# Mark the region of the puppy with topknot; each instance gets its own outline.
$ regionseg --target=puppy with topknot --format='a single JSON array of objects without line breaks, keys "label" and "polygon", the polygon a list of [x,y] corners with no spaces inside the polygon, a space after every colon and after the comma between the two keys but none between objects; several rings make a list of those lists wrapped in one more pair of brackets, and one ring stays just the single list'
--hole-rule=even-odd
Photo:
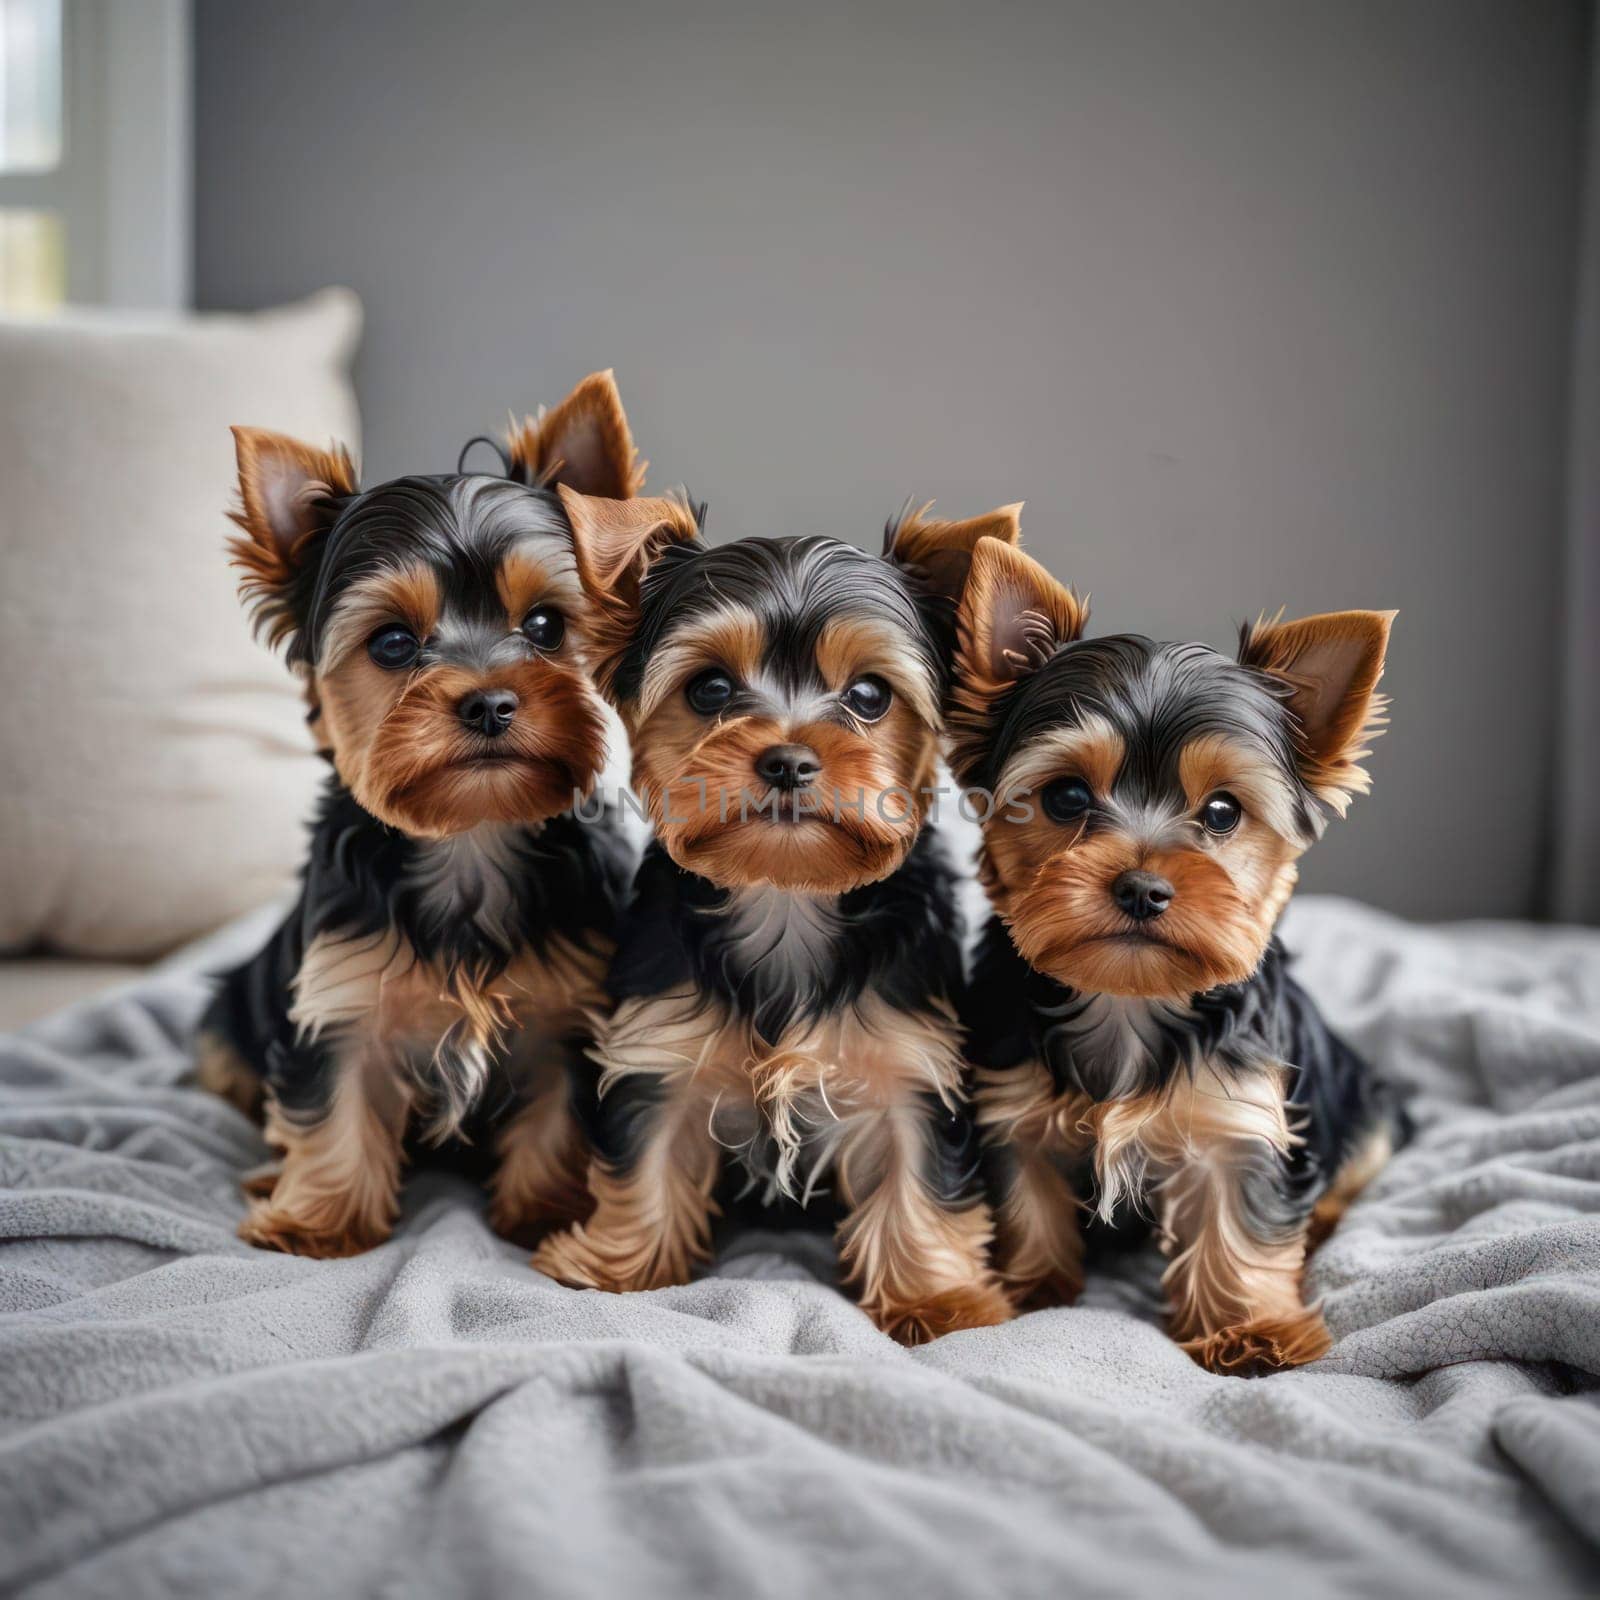
[{"label": "puppy with topknot", "polygon": [[1323,1319],[1301,1294],[1306,1251],[1383,1164],[1406,1128],[1394,1094],[1327,1024],[1292,975],[1275,927],[1296,882],[1296,860],[1369,784],[1361,762],[1385,711],[1378,690],[1392,613],[1350,611],[1246,627],[1235,659],[1199,644],[1161,644],[1135,634],[1084,639],[1085,606],[1036,562],[1003,542],[979,543],[961,601],[949,731],[956,778],[987,797],[980,870],[994,909],[969,991],[969,1054],[978,1067],[975,1094],[992,1161],[999,1272],[1021,1303],[1069,1302],[1082,1284],[1082,1210],[1113,1226],[1151,1217],[1170,1261],[1165,1276],[1173,1332],[1202,1364],[1219,1371],[1294,1365],[1317,1358],[1330,1345]]},{"label": "puppy with topknot", "polygon": [[348,455],[256,429],[236,428],[240,502],[233,552],[259,625],[303,681],[313,737],[330,765],[296,904],[259,953],[223,976],[200,1032],[200,1080],[262,1116],[281,1159],[259,1179],[240,1235],[257,1245],[315,1256],[347,1255],[381,1243],[396,1222],[403,1160],[421,1145],[471,1146],[488,1164],[494,1226],[512,1236],[534,1235],[587,1212],[587,1150],[572,1101],[593,1017],[599,1013],[629,856],[609,814],[581,822],[572,807],[593,788],[606,756],[605,715],[588,673],[589,618],[559,487],[578,486],[601,504],[632,500],[641,476],[612,375],[596,373],[553,411],[513,430],[505,474],[412,475],[361,488]]},{"label": "puppy with topknot", "polygon": [[534,1265],[569,1285],[622,1291],[682,1283],[708,1258],[720,1179],[729,1175],[766,1200],[809,1202],[833,1214],[844,1280],[879,1327],[908,1342],[1007,1319],[1011,1309],[986,1260],[992,1224],[978,1181],[957,1014],[962,972],[954,877],[926,823],[933,797],[954,603],[974,545],[984,535],[1015,538],[1015,508],[961,523],[909,512],[891,524],[882,556],[825,535],[705,544],[692,508],[595,501],[563,489],[583,583],[597,618],[597,679],[629,730],[635,783],[656,831],[638,876],[607,988],[617,1010],[598,1038],[591,1217],[540,1246]]}]

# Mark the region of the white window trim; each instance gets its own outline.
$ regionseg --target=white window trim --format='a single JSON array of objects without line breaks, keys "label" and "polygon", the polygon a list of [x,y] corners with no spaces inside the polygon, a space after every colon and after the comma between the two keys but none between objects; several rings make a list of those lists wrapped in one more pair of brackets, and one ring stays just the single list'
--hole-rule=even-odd
[{"label": "white window trim", "polygon": [[68,301],[127,307],[183,308],[191,299],[191,25],[189,0],[63,0],[63,155],[60,167],[44,173],[0,174],[0,205],[56,210],[66,229]]}]

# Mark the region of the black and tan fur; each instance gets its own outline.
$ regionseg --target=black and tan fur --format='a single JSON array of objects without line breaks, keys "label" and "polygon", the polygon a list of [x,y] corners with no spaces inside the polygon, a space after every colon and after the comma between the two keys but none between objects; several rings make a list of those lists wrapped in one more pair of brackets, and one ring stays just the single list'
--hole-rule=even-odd
[{"label": "black and tan fur", "polygon": [[348,456],[257,430],[236,429],[241,505],[233,551],[262,628],[303,677],[315,738],[331,765],[296,906],[258,955],[223,976],[199,1040],[201,1081],[261,1114],[282,1161],[259,1184],[241,1235],[256,1244],[320,1256],[350,1254],[382,1241],[396,1220],[402,1160],[415,1142],[472,1144],[492,1156],[493,1224],[518,1236],[585,1214],[587,1151],[571,1099],[602,988],[628,863],[615,828],[571,815],[575,796],[590,791],[605,759],[604,713],[587,673],[587,611],[557,484],[631,496],[639,471],[615,387],[608,372],[588,378],[558,409],[512,433],[509,475],[410,476],[360,490]]},{"label": "black and tan fur", "polygon": [[1000,1272],[1022,1302],[1070,1301],[1081,1285],[1080,1197],[1107,1224],[1151,1215],[1170,1260],[1166,1275],[1173,1334],[1215,1371],[1302,1363],[1326,1351],[1328,1331],[1300,1288],[1308,1244],[1381,1166],[1405,1122],[1391,1094],[1323,1021],[1291,975],[1273,929],[1295,883],[1297,859],[1368,780],[1359,763],[1383,716],[1380,677],[1391,616],[1356,611],[1246,628],[1236,661],[1198,644],[1158,644],[1136,635],[1083,640],[1084,610],[1076,598],[1021,552],[987,540],[977,548],[963,598],[949,728],[957,779],[995,797],[983,829],[982,874],[996,914],[982,942],[967,1013],[979,1116],[991,1154]]},{"label": "black and tan fur", "polygon": [[804,1200],[830,1192],[844,1277],[877,1324],[907,1342],[1006,1319],[1011,1310],[986,1261],[992,1223],[979,1189],[956,1011],[962,975],[952,874],[924,824],[935,776],[953,597],[980,535],[1016,536],[1014,510],[956,525],[908,514],[891,526],[884,558],[823,536],[705,546],[686,506],[594,505],[567,493],[583,580],[599,616],[597,674],[630,731],[635,787],[649,809],[657,836],[639,874],[608,987],[617,1010],[593,1051],[600,1068],[589,1182],[598,1203],[590,1219],[543,1242],[534,1264],[566,1283],[621,1291],[682,1282],[708,1254],[719,1175],[737,1167],[762,1194]]}]

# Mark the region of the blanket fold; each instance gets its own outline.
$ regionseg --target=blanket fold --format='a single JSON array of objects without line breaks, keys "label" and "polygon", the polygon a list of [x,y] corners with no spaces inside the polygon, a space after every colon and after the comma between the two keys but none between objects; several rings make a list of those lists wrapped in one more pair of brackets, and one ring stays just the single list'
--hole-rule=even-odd
[{"label": "blanket fold", "polygon": [[190,1032],[206,993],[200,971],[260,937],[259,917],[143,982],[0,1042],[0,1590],[40,1595],[690,1595],[1227,1594],[1594,1594],[1600,1580],[1600,935],[1499,925],[1422,930],[1341,901],[1304,899],[1286,922],[1299,973],[1339,1028],[1415,1095],[1420,1130],[1311,1263],[1309,1291],[1323,1300],[1335,1348],[1316,1366],[1255,1381],[1209,1375],[1193,1365],[1158,1326],[1155,1259],[1134,1257],[1091,1284],[1082,1304],[903,1351],[830,1287],[819,1241],[764,1233],[730,1240],[715,1275],[681,1288],[625,1298],[572,1292],[541,1278],[484,1224],[481,1196],[458,1177],[416,1173],[394,1241],[352,1261],[312,1262],[252,1250],[236,1238],[239,1175],[265,1156],[257,1131],[230,1107],[186,1085]]}]

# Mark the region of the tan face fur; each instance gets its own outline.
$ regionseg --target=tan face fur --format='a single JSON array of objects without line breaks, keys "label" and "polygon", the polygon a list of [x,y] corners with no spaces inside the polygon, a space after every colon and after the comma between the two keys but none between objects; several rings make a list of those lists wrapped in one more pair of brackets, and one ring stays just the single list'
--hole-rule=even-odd
[{"label": "tan face fur", "polygon": [[[652,674],[628,721],[635,755],[633,779],[664,845],[679,864],[727,888],[765,884],[790,889],[839,893],[885,876],[901,863],[926,819],[937,751],[937,710],[926,672],[877,630],[841,619],[823,631],[816,653],[817,687],[797,695],[763,679],[757,621],[728,617],[706,627],[687,626],[669,639],[666,669]],[[772,745],[807,745],[820,759],[820,770],[805,799],[779,817],[771,814],[782,806],[755,774],[755,763]],[[708,718],[691,708],[685,690],[699,671],[720,667],[742,685],[750,703],[738,713]],[[841,697],[852,682],[868,674],[882,678],[894,692],[894,701],[879,722],[865,724],[840,711]]]},{"label": "tan face fur", "polygon": [[[448,643],[453,619],[439,581],[426,566],[382,572],[347,589],[332,612],[314,685],[329,750],[342,779],[365,810],[416,838],[442,838],[485,823],[538,822],[565,811],[590,789],[605,757],[603,716],[587,675],[583,651],[583,600],[569,554],[558,534],[531,537],[506,557],[495,574],[494,610],[475,616],[476,647],[451,653]],[[388,624],[404,624],[418,639],[440,641],[438,657],[413,670],[392,671],[372,662],[366,642]],[[488,741],[464,725],[457,710],[468,696],[486,690],[508,691],[517,698],[516,712],[507,733]],[[532,650],[521,633],[524,618],[544,607],[566,618],[563,638],[555,648]]]},{"label": "tan face fur", "polygon": [[[665,848],[679,865],[727,888],[762,886],[833,895],[885,877],[902,863],[926,820],[936,779],[942,686],[936,651],[913,594],[936,595],[958,583],[980,537],[1016,537],[1016,507],[965,523],[933,522],[918,512],[891,528],[889,558],[881,561],[831,540],[744,541],[707,552],[684,506],[670,501],[592,508],[582,496],[563,493],[575,534],[580,576],[602,621],[597,673],[628,729],[634,757],[633,780]],[[779,794],[758,773],[763,754],[783,745],[807,749],[814,771],[801,791]],[[645,574],[676,545],[678,565],[666,582],[683,581],[683,602],[645,594]],[[692,697],[696,681],[712,671],[726,675],[732,690],[725,706],[708,710]],[[882,716],[857,715],[851,689],[865,680],[878,681],[891,695]]]},{"label": "tan face fur", "polygon": [[[272,642],[285,642],[305,688],[314,739],[358,802],[375,817],[416,838],[440,839],[489,823],[535,824],[565,810],[590,789],[605,759],[604,717],[587,669],[595,624],[576,570],[570,530],[556,490],[584,489],[598,508],[635,494],[643,476],[611,374],[586,378],[557,408],[515,426],[508,442],[511,477],[410,478],[361,492],[347,451],[323,450],[262,430],[237,428],[241,534],[232,544],[247,599]],[[511,709],[502,731],[491,733],[467,714],[474,698],[486,694]],[[414,657],[385,663],[372,647],[385,630],[404,630],[417,645]],[[539,612],[559,617],[559,637],[538,636],[530,625]]]},{"label": "tan face fur", "polygon": [[[1376,690],[1389,619],[1384,613],[1345,613],[1248,629],[1236,664],[1200,647],[1159,646],[1131,637],[1079,642],[1087,615],[1073,596],[1020,551],[980,544],[959,613],[960,646],[950,725],[959,777],[992,785],[995,799],[983,828],[983,880],[1020,953],[1037,969],[1084,993],[1181,999],[1253,974],[1296,880],[1296,862],[1334,811],[1367,782],[1358,762],[1382,715]],[[1131,914],[1125,888],[1132,873],[1157,879],[1167,903],[1154,917]],[[1082,814],[1052,815],[1049,801],[1075,784]],[[1000,723],[1009,716],[1016,728],[997,751]],[[1219,830],[1208,823],[1237,810],[1231,826]]]}]

